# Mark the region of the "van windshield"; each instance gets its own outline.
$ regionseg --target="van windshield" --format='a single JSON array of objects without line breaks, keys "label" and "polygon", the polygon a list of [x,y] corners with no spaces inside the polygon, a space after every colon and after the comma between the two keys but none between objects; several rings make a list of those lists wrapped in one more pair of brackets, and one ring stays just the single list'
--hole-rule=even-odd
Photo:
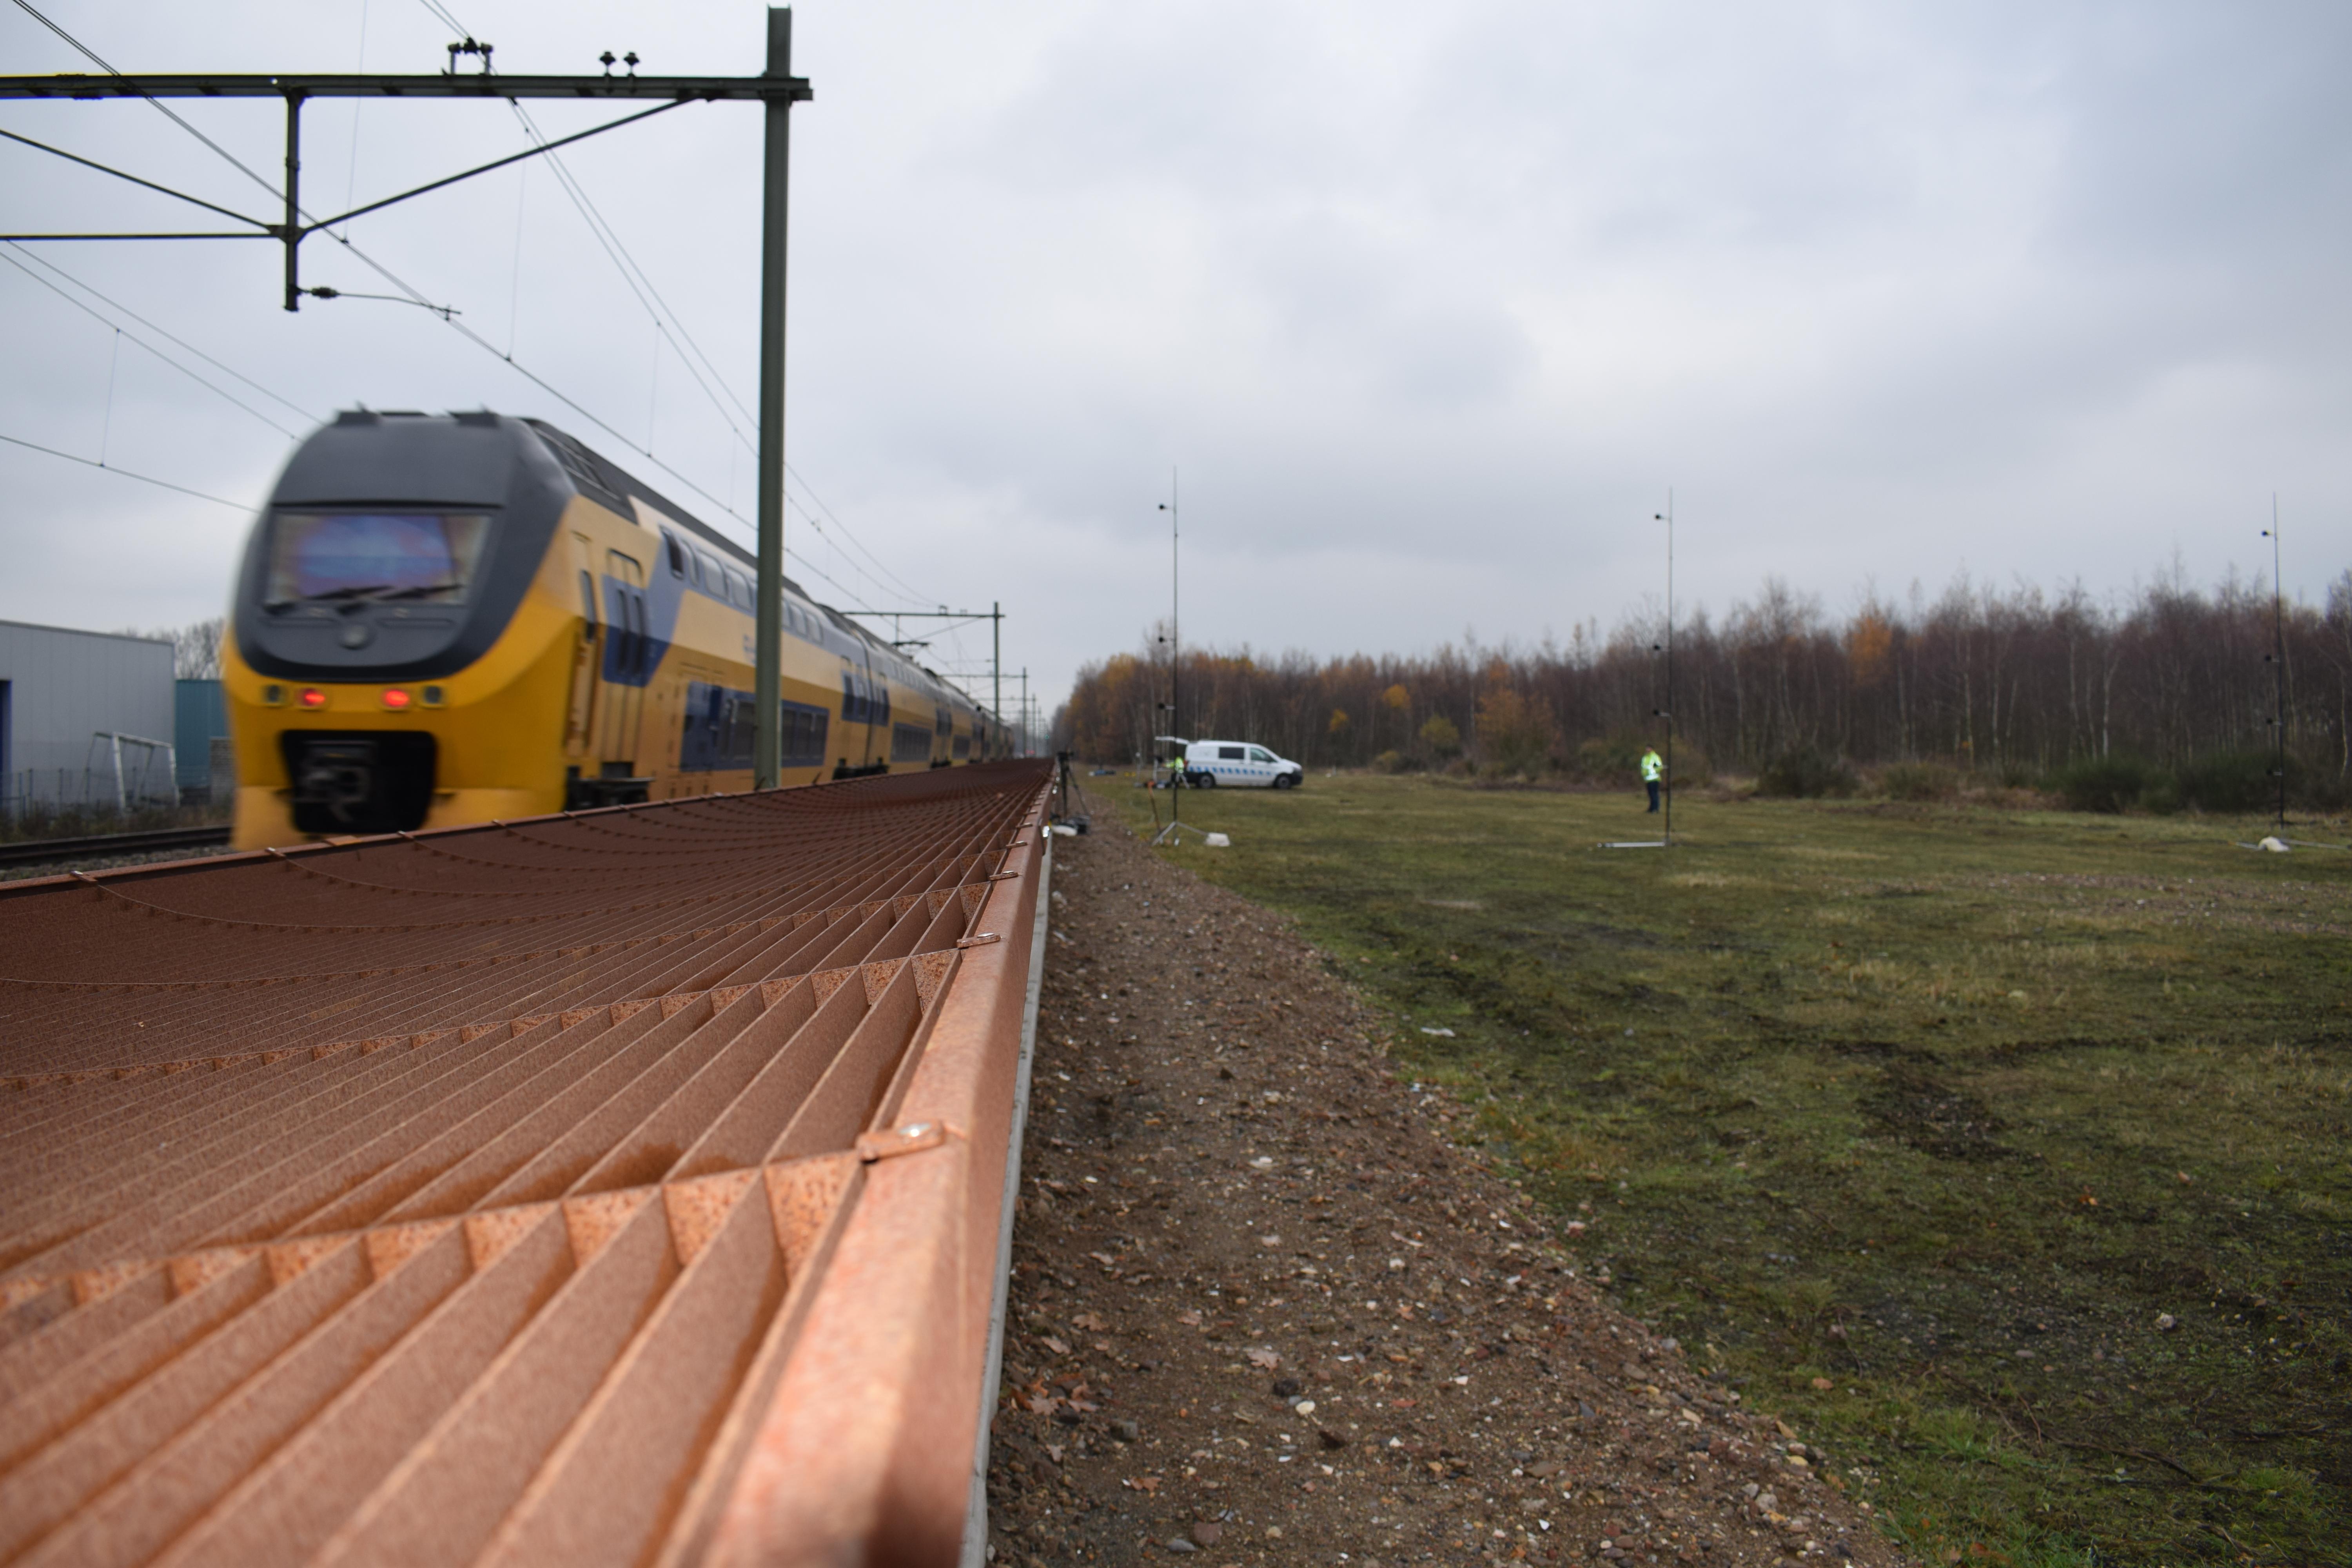
[{"label": "van windshield", "polygon": [[1249,760],[1255,763],[1266,763],[1276,761],[1273,755],[1261,748],[1251,747]]},{"label": "van windshield", "polygon": [[287,513],[278,515],[272,529],[267,602],[273,605],[327,600],[395,600],[447,605],[461,604],[479,564],[489,531],[489,518],[478,513]]}]

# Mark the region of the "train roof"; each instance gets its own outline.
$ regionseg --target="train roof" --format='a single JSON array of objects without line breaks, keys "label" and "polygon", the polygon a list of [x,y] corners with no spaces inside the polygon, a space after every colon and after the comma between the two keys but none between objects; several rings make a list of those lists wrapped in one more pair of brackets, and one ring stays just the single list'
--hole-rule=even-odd
[{"label": "train roof", "polygon": [[[536,418],[524,417],[520,420],[543,440],[575,480],[586,479],[626,512],[629,497],[640,500],[696,536],[756,570],[756,555],[621,468],[555,426]],[[787,575],[782,578],[786,588],[825,616],[835,627],[864,645],[914,669],[949,693],[972,702],[939,675],[837,609],[820,601]]]}]

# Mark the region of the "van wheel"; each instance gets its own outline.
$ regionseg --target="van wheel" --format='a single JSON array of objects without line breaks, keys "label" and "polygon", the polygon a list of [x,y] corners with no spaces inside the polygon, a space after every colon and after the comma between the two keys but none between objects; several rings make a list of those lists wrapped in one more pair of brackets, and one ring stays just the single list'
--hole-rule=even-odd
[{"label": "van wheel", "polygon": [[1212,773],[1197,773],[1191,775],[1191,781],[1195,787],[1213,788],[1217,784],[1216,776]]},{"label": "van wheel", "polygon": [[1277,789],[1296,788],[1300,781],[1298,774],[1286,773],[1277,776],[1273,782],[1274,787]]}]

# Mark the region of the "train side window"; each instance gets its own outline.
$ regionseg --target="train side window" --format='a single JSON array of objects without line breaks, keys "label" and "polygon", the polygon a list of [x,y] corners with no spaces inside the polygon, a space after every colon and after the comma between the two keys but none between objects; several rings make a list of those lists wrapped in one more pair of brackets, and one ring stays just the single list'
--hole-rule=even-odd
[{"label": "train side window", "polygon": [[686,577],[686,552],[676,535],[665,531],[664,538],[673,575],[681,578]]},{"label": "train side window", "polygon": [[583,600],[583,616],[592,634],[598,625],[598,616],[593,583],[592,574],[584,568],[578,573]]}]

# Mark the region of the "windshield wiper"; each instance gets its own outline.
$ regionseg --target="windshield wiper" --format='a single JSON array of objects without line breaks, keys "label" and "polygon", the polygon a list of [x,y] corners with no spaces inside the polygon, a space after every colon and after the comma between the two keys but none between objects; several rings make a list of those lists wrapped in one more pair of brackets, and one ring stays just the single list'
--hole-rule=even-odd
[{"label": "windshield wiper", "polygon": [[310,595],[310,602],[338,601],[350,602],[357,601],[382,602],[415,598],[429,595],[457,591],[463,587],[463,583],[449,582],[398,587],[386,584],[346,586]]}]

